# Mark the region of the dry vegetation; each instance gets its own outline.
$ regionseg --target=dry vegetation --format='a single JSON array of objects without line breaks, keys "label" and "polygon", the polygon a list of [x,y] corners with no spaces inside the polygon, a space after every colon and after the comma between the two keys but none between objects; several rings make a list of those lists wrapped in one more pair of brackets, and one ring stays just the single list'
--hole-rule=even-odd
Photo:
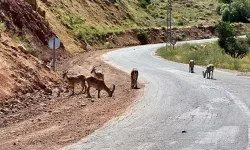
[{"label": "dry vegetation", "polygon": [[181,46],[177,46],[174,50],[167,50],[164,48],[158,49],[157,54],[168,60],[174,61],[182,63],[189,63],[190,59],[195,60],[195,64],[205,66],[208,64],[213,63],[216,68],[220,68],[233,70],[237,70],[243,72],[249,72],[250,70],[250,54],[241,59],[233,58],[229,55],[224,53],[222,48],[220,48],[217,42],[211,42],[213,43],[203,44],[193,44],[195,45],[186,44]]}]

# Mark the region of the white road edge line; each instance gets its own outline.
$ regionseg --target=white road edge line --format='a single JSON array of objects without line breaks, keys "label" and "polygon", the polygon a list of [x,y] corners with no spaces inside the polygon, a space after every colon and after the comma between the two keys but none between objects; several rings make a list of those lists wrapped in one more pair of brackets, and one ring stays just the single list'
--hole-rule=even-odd
[{"label": "white road edge line", "polygon": [[248,124],[248,146],[247,150],[250,150],[250,124]]}]

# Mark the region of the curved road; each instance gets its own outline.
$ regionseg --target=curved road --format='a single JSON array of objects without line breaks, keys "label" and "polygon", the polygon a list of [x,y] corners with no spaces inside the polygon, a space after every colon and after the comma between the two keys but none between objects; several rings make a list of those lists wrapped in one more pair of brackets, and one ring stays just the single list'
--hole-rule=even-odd
[{"label": "curved road", "polygon": [[[154,51],[165,44],[159,44],[155,45],[150,45],[126,48],[111,52],[102,57],[109,63],[129,73],[133,67],[139,68],[139,79],[145,82],[144,94],[141,100],[129,109],[125,114],[110,121],[103,127],[77,143],[63,148],[69,150],[148,150],[178,150],[211,149],[240,150],[250,150],[250,100],[249,96],[250,82],[250,78],[237,76],[236,74],[215,70],[214,75],[214,80],[204,79],[201,73],[203,68],[195,66],[195,74],[188,73],[188,65],[167,61],[154,56]],[[201,43],[214,40],[215,39],[208,40],[192,41]]]}]

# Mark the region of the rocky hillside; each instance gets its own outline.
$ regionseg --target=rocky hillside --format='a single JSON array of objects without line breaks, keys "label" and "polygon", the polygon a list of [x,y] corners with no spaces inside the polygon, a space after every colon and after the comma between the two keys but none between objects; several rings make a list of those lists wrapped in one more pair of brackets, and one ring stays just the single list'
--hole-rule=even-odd
[{"label": "rocky hillside", "polygon": [[[1,61],[0,66],[1,70],[0,75],[0,101],[13,97],[35,92],[35,91],[44,90],[55,85],[58,80],[59,82],[57,75],[51,72],[46,66],[46,60],[50,60],[51,56],[51,51],[47,47],[47,43],[50,36],[55,35],[53,31],[49,28],[49,23],[44,20],[41,15],[34,11],[30,5],[23,1],[19,0],[11,1],[13,0],[5,0],[0,2],[0,28],[1,32],[0,41],[0,51]],[[58,52],[58,56],[63,56],[64,51],[62,47]]]},{"label": "rocky hillside", "polygon": [[[99,41],[103,44],[109,40],[100,41],[109,37],[110,34],[116,33],[120,34],[124,32],[124,30],[154,27],[161,27],[166,25],[166,14],[167,2],[160,0],[151,0],[151,4],[142,7],[142,0],[80,0],[82,1],[74,0],[37,0],[38,7],[46,11],[45,17],[52,29],[64,43],[66,50],[71,52],[82,51],[82,48],[87,49],[92,49],[88,45],[94,46],[100,44]],[[177,26],[181,25],[214,25],[215,21],[219,19],[219,17],[216,13],[217,4],[217,0],[210,0],[206,1],[202,0],[175,0],[173,3],[173,25]]]},{"label": "rocky hillside", "polygon": [[47,88],[52,87],[58,82],[58,77],[47,68],[44,66],[43,62],[32,55],[27,51],[21,47],[5,34],[1,34],[0,53],[0,71],[1,69],[0,76],[0,101],[8,98],[17,96],[18,97],[25,94],[29,93],[33,93],[39,90],[44,90]]}]

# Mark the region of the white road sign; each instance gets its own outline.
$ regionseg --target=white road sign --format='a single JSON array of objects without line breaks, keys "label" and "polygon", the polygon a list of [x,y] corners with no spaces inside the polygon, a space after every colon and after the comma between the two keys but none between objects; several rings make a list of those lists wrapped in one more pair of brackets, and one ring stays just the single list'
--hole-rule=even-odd
[{"label": "white road sign", "polygon": [[[54,37],[53,37],[51,38],[50,38],[48,43],[49,47],[49,48],[54,49],[58,49],[60,46],[60,40],[58,38]],[[55,45],[54,46],[54,44],[55,44]]]}]

